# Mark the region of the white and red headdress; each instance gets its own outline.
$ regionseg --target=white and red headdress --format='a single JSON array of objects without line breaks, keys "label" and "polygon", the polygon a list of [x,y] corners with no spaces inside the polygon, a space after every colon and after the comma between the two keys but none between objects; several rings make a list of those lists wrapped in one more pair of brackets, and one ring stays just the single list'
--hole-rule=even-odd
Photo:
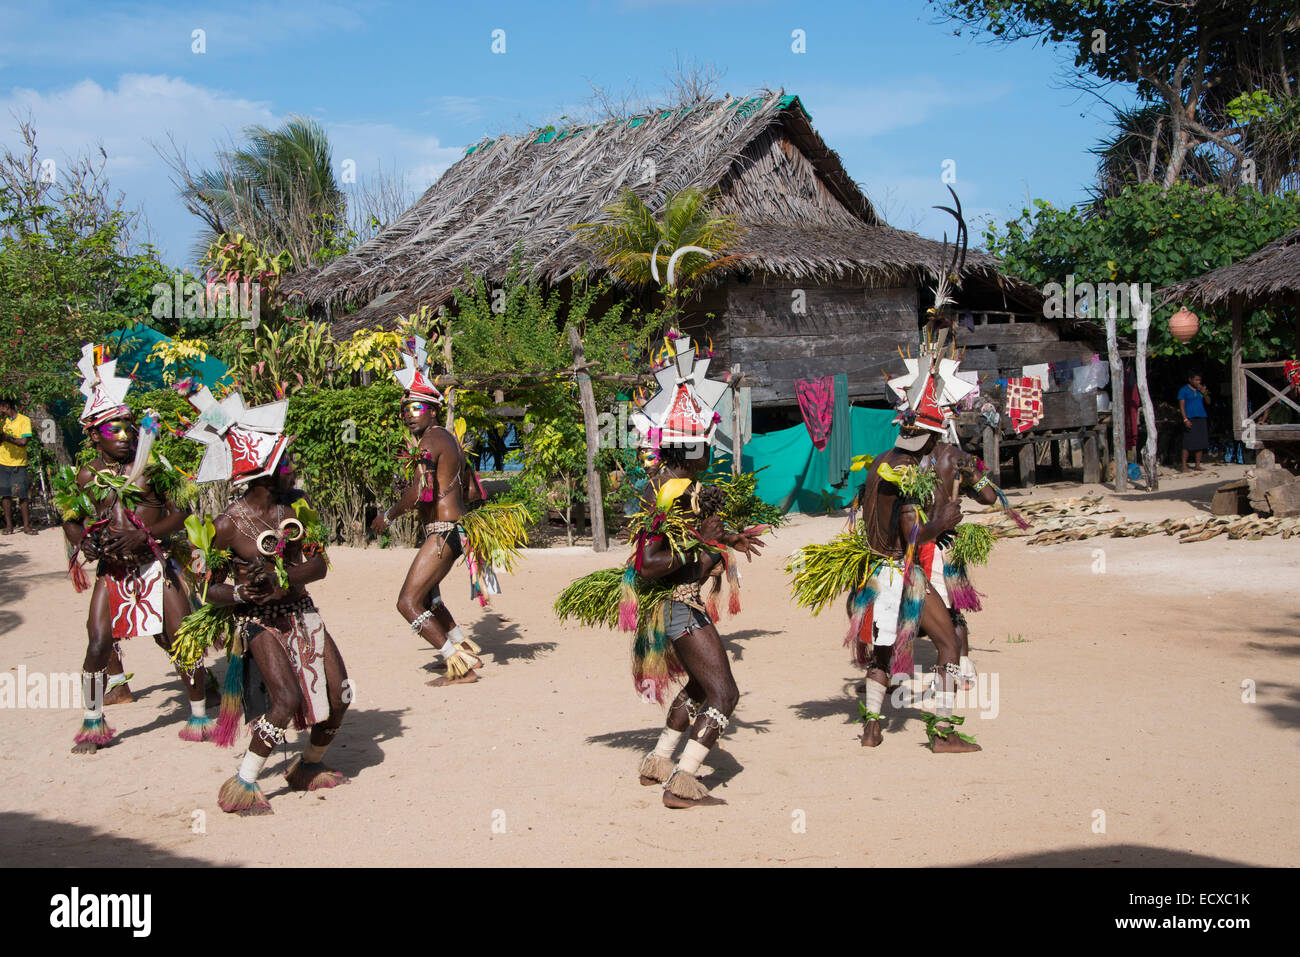
[{"label": "white and red headdress", "polygon": [[899,412],[894,422],[902,427],[895,446],[913,452],[925,445],[929,437],[926,433],[936,433],[955,441],[952,407],[978,387],[957,377],[959,361],[954,357],[944,357],[939,349],[923,349],[918,358],[903,358],[908,370],[905,374],[888,380],[888,386],[899,398]]},{"label": "white and red headdress", "polygon": [[403,369],[394,370],[393,374],[404,390],[403,401],[416,399],[440,402],[444,399],[442,394],[433,384],[433,375],[429,365],[425,339],[416,335],[410,343],[412,351],[402,350]]},{"label": "white and red headdress", "polygon": [[719,421],[714,408],[729,386],[726,382],[707,378],[711,357],[698,357],[696,347],[689,337],[679,336],[668,340],[671,350],[665,350],[666,363],[654,372],[659,391],[631,415],[631,423],[648,447],[711,444]]},{"label": "white and red headdress", "polygon": [[288,404],[287,399],[249,408],[238,391],[232,392],[218,402],[205,385],[189,397],[189,401],[200,414],[184,437],[207,446],[195,478],[198,483],[227,480],[236,483],[243,483],[272,474],[284,453],[289,440],[283,435]]},{"label": "white and red headdress", "polygon": [[87,398],[79,420],[88,429],[104,422],[122,418],[133,418],[132,411],[124,401],[132,383],[132,379],[116,376],[117,360],[101,361],[102,351],[89,343],[83,347],[81,358],[77,365],[81,377],[80,392]]}]

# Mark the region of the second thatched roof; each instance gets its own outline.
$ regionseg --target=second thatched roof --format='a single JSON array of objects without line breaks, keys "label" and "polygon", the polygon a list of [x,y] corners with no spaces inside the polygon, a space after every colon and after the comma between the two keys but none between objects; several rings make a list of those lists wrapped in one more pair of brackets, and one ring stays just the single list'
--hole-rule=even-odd
[{"label": "second thatched roof", "polygon": [[[468,274],[501,280],[517,248],[539,279],[554,285],[584,268],[595,276],[604,265],[570,227],[600,219],[622,190],[630,187],[656,212],[670,194],[691,186],[718,190],[718,212],[733,216],[742,228],[738,266],[806,282],[843,278],[872,283],[917,281],[942,263],[942,244],[883,224],[869,201],[814,129],[798,97],[771,92],[746,99],[724,99],[695,107],[562,130],[552,128],[476,143],[404,214],[375,237],[340,259],[291,279],[285,287],[339,317],[348,307],[363,307],[337,320],[336,331],[343,333],[446,302]],[[965,271],[1033,303],[1038,291],[999,272],[992,256],[972,250]]]},{"label": "second thatched roof", "polygon": [[1300,229],[1297,229],[1244,258],[1191,279],[1170,285],[1160,292],[1165,302],[1194,302],[1211,308],[1228,306],[1234,298],[1239,298],[1244,309],[1251,310],[1278,303],[1285,297],[1300,297]]}]

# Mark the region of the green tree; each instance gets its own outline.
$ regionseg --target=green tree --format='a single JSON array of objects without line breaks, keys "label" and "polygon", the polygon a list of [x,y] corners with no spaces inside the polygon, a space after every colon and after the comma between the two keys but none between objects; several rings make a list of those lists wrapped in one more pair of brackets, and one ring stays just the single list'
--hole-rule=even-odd
[{"label": "green tree", "polygon": [[734,247],[740,236],[740,231],[732,217],[718,214],[713,207],[713,195],[699,188],[685,188],[667,197],[658,216],[630,189],[624,190],[617,201],[606,209],[604,220],[575,226],[584,242],[599,254],[617,278],[630,285],[641,286],[654,283],[652,261],[656,265],[661,284],[666,283],[670,256],[681,247],[697,247],[707,250],[711,255],[695,252],[684,253],[674,265],[674,280],[677,287],[688,287],[707,272],[733,264],[737,257],[720,255],[723,251]]},{"label": "green tree", "polygon": [[[129,253],[135,214],[124,208],[121,194],[113,194],[106,176],[107,154],[84,155],[62,162],[41,158],[31,122],[19,123],[21,147],[0,153],[0,391],[15,393],[34,419],[60,422],[54,411],[70,414],[78,400],[74,367],[82,342],[93,341],[147,313],[143,283],[163,271],[152,252]],[[68,460],[60,435],[52,448],[59,460]]]},{"label": "green tree", "polygon": [[[583,336],[585,356],[596,375],[628,375],[642,371],[645,355],[664,330],[663,319],[658,313],[643,314],[615,296],[608,283],[587,283],[580,277],[563,293],[530,281],[527,269],[517,256],[499,287],[467,275],[465,286],[457,292],[454,314],[448,319],[456,375],[475,378],[475,388],[456,388],[456,414],[465,419],[469,436],[484,434],[502,425],[494,410],[503,405],[525,408],[521,440],[524,470],[521,482],[564,514],[570,542],[573,537],[575,506],[587,498],[584,484],[586,443],[576,384],[561,371],[573,366],[573,359],[565,329],[572,323]],[[617,395],[630,389],[629,384],[595,379],[592,384],[598,411],[611,408]]]},{"label": "green tree", "polygon": [[244,131],[245,142],[219,152],[215,169],[192,171],[179,148],[165,158],[175,173],[175,180],[187,209],[202,220],[207,228],[195,251],[201,255],[221,236],[241,233],[273,254],[288,251],[297,270],[337,256],[350,245],[346,216],[346,199],[335,177],[327,134],[315,119],[295,116],[276,129],[253,125]]},{"label": "green tree", "polygon": [[[1166,190],[1150,183],[1124,189],[1120,195],[1105,201],[1100,215],[1087,215],[1076,206],[1064,211],[1040,199],[1001,229],[992,224],[985,232],[986,248],[1001,258],[1003,269],[1041,288],[1052,282],[1064,285],[1070,275],[1076,283],[1150,283],[1154,290],[1236,261],[1300,225],[1300,194],[1267,195],[1243,186],[1232,194],[1180,184]],[[1178,343],[1168,332],[1167,319],[1182,305],[1176,302],[1153,309],[1150,348],[1151,355],[1228,354],[1231,333],[1226,317],[1202,316],[1200,332],[1190,344]],[[1289,341],[1289,328],[1282,316],[1257,311],[1245,322],[1243,347],[1247,361],[1272,359]],[[1123,334],[1133,335],[1132,320],[1119,320]]]},{"label": "green tree", "polygon": [[1168,126],[1169,153],[1160,183],[1167,188],[1180,181],[1188,157],[1200,146],[1208,143],[1227,154],[1236,174],[1251,157],[1239,131],[1226,116],[1227,104],[1245,91],[1291,86],[1300,68],[1300,31],[1295,31],[1295,0],[1076,0],[930,0],[944,19],[984,30],[996,42],[1028,41],[1059,45],[1073,53],[1077,72],[1071,83],[1090,90],[1116,83],[1132,84],[1142,102],[1158,104]]}]

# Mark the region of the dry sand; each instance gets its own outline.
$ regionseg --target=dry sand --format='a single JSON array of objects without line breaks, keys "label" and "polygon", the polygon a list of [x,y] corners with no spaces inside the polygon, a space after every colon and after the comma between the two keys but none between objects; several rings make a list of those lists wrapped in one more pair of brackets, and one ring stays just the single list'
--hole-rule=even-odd
[{"label": "dry sand", "polygon": [[[311,589],[356,681],[357,697],[329,758],[354,780],[344,788],[304,796],[283,788],[284,750],[273,756],[262,779],[276,814],[248,820],[222,815],[215,802],[218,785],[235,770],[247,738],[229,751],[176,738],[188,709],[162,651],[143,639],[127,643],[137,702],[107,710],[120,741],[90,758],[68,754],[80,715],[72,710],[0,709],[0,863],[32,865],[650,865],[1245,864],[1292,865],[1300,862],[1300,832],[1283,824],[1300,785],[1300,616],[1296,606],[1300,540],[1179,542],[1173,538],[1099,539],[1045,548],[1004,541],[974,580],[988,596],[986,610],[972,617],[973,657],[997,684],[996,718],[967,720],[985,750],[975,755],[931,755],[915,712],[890,713],[883,747],[858,747],[854,686],[862,677],[840,645],[846,622],[838,606],[817,620],[792,605],[781,565],[794,547],[834,535],[842,517],[798,518],[771,539],[764,559],[744,568],[744,613],[721,624],[743,697],[707,780],[726,807],[669,812],[656,789],[638,787],[635,767],[662,727],[662,708],[641,703],[630,684],[628,640],[622,635],[558,624],[550,610],[554,595],[572,578],[624,558],[565,548],[534,551],[487,611],[470,602],[464,568],[456,568],[443,592],[487,655],[483,681],[471,687],[426,688],[435,656],[400,620],[393,603],[411,552],[335,548],[329,578]],[[76,671],[83,655],[86,600],[67,583],[60,534],[0,537],[0,673]],[[1231,465],[1207,474],[1167,479],[1157,496],[1134,493],[1114,499],[1130,518],[1154,519],[1203,511],[1215,485],[1242,472]],[[1035,500],[1102,491],[1071,485],[1035,489]],[[1097,548],[1105,550],[1105,574],[1093,572]],[[1256,701],[1242,702],[1245,680],[1254,681]],[[921,642],[919,660],[933,663],[931,645]]]}]

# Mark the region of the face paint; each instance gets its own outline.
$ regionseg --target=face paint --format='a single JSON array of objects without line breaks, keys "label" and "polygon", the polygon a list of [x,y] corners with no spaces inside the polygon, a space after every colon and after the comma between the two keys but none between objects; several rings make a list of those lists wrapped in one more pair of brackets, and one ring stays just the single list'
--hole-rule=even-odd
[{"label": "face paint", "polygon": [[103,423],[98,427],[100,434],[103,438],[112,440],[129,438],[132,433],[132,427],[125,423],[120,421],[116,422]]},{"label": "face paint", "polygon": [[428,403],[417,401],[408,403],[404,407],[404,411],[409,414],[420,416],[429,411],[431,407]]}]

